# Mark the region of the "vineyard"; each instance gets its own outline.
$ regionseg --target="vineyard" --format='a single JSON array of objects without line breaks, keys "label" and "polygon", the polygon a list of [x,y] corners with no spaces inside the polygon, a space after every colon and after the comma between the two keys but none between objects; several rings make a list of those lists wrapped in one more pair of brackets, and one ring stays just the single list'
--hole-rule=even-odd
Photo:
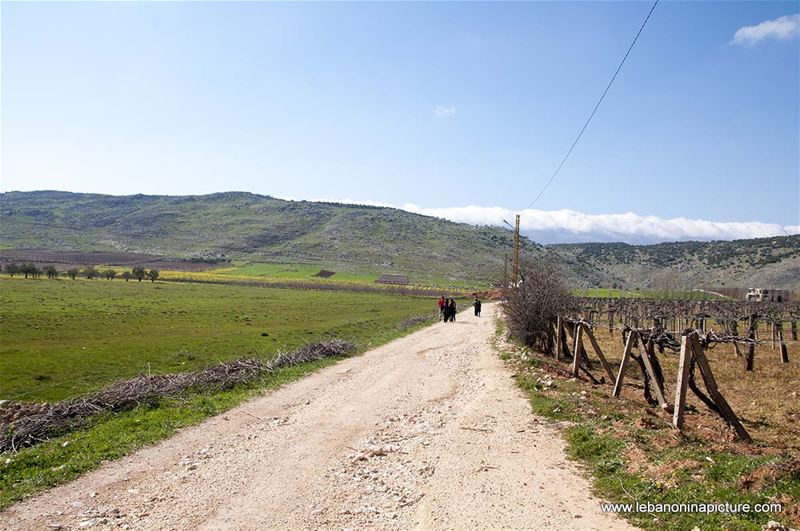
[{"label": "vineyard", "polygon": [[[752,429],[792,433],[796,438],[800,433],[797,428],[797,394],[790,395],[791,384],[773,389],[765,385],[767,393],[761,393],[757,387],[747,391],[737,389],[736,382],[751,380],[743,375],[763,370],[782,373],[790,383],[797,375],[796,360],[791,365],[789,360],[797,355],[797,321],[800,316],[800,303],[748,303],[736,301],[693,301],[642,299],[610,299],[572,298],[565,313],[555,320],[543,350],[551,357],[570,362],[569,373],[573,378],[583,378],[598,386],[609,384],[612,397],[620,397],[627,379],[634,378],[628,388],[637,393],[648,405],[660,408],[670,416],[673,427],[683,430],[686,424],[687,395],[690,390],[698,404],[720,418],[730,431],[731,438],[746,443],[754,442],[746,424]],[[785,417],[785,426],[771,426],[768,420],[752,418],[752,410],[746,407],[743,421],[729,401],[741,404],[743,396],[734,396],[743,391],[757,400],[761,394],[773,405],[773,412]],[[636,363],[633,369],[628,368],[632,361]]]}]

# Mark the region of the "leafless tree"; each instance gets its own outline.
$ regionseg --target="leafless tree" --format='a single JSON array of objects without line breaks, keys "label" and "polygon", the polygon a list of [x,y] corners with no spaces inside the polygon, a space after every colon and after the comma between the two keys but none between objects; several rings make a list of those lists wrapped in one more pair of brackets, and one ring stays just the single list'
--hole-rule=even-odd
[{"label": "leafless tree", "polygon": [[520,267],[520,282],[508,289],[505,295],[503,306],[511,336],[529,346],[552,355],[556,339],[553,325],[559,315],[566,311],[571,299],[566,282],[560,270],[554,263],[543,260],[524,260]]}]

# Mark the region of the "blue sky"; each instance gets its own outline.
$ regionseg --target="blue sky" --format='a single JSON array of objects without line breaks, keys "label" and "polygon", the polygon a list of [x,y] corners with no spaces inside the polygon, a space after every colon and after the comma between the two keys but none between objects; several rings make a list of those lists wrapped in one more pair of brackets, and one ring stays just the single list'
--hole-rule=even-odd
[{"label": "blue sky", "polygon": [[[237,190],[301,199],[337,199],[388,204],[468,222],[491,223],[527,208],[555,169],[605,87],[651,4],[636,2],[429,3],[2,3],[1,190],[51,189],[119,194],[147,193],[192,194]],[[661,2],[595,118],[557,179],[531,211],[523,211],[523,228],[543,240],[621,239],[631,241],[758,236],[800,231],[800,52],[797,2]]]}]

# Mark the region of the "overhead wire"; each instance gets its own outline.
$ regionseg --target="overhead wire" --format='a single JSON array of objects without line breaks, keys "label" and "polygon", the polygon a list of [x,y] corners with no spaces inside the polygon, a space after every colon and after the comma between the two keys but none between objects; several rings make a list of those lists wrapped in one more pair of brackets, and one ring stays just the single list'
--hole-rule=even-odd
[{"label": "overhead wire", "polygon": [[556,169],[547,182],[536,197],[527,208],[532,208],[538,201],[555,179],[571,154],[593,118],[621,70],[621,69],[635,45],[657,5],[660,0],[655,0],[634,38],[606,87],[574,141]]}]

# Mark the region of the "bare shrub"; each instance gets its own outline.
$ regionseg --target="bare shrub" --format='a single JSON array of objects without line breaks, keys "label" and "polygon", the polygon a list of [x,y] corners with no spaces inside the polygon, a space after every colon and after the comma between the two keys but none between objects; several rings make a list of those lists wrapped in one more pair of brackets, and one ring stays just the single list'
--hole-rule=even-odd
[{"label": "bare shrub", "polygon": [[565,280],[559,269],[554,263],[544,260],[525,261],[520,264],[520,282],[506,291],[503,308],[511,336],[528,346],[552,355],[555,344],[555,334],[553,325],[559,315],[564,313],[569,306],[571,297]]}]

